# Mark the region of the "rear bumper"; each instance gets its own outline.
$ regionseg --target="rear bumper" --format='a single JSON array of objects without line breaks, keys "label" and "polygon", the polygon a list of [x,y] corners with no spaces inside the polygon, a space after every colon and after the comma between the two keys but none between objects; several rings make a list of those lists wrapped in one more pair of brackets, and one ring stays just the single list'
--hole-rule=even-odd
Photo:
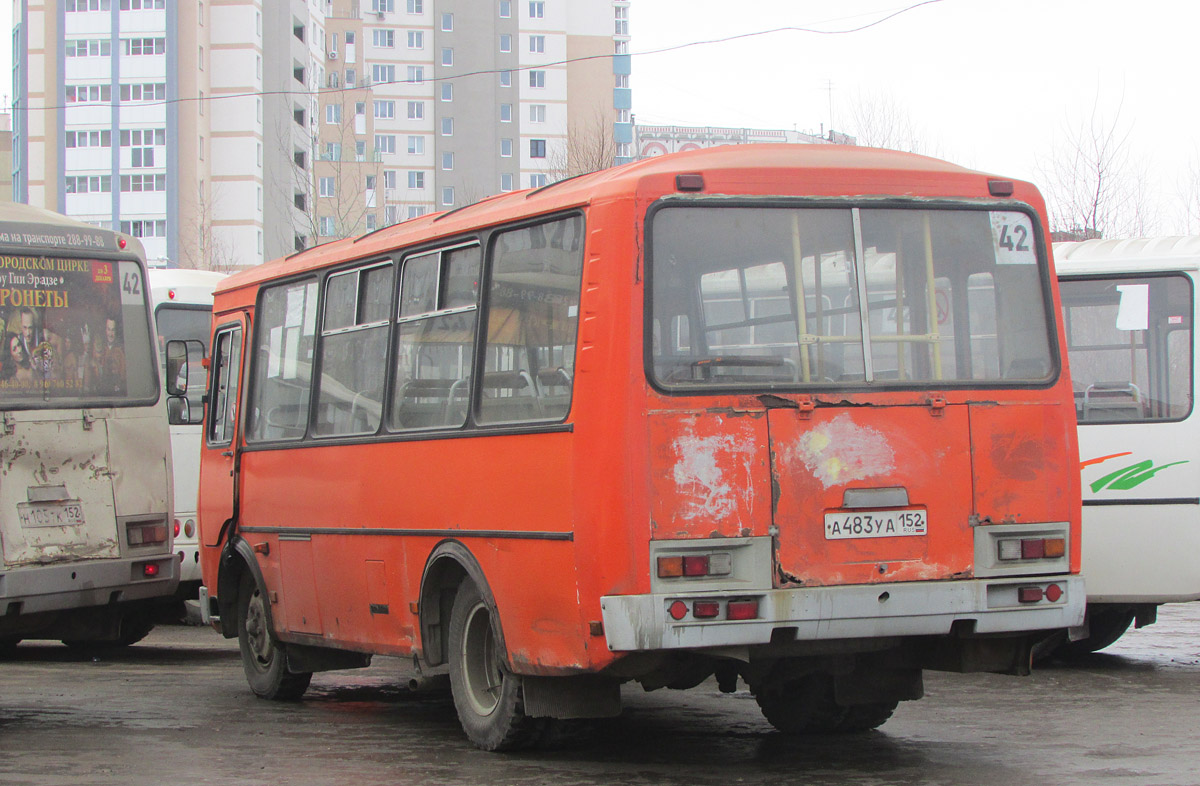
[{"label": "rear bumper", "polygon": [[[7,570],[0,574],[0,615],[26,615],[144,600],[174,594],[179,581],[179,561],[174,553],[127,558],[98,560],[82,563],[68,563],[32,566]],[[152,578],[144,576],[144,564],[158,565],[158,574]]]},{"label": "rear bumper", "polygon": [[[1038,576],[1034,577],[801,588],[741,593],[708,592],[602,597],[602,614],[608,646],[611,651],[644,651],[670,649],[692,649],[769,644],[776,629],[795,629],[795,641],[941,635],[949,634],[954,624],[971,624],[977,634],[1016,633],[1069,628],[1083,623],[1086,598],[1083,580],[1080,576]],[[758,599],[758,617],[752,620],[694,619],[690,613],[676,621],[667,610],[679,600],[690,606],[695,600]],[[1018,589],[1056,585],[1063,591],[1058,601],[1019,602]]]}]

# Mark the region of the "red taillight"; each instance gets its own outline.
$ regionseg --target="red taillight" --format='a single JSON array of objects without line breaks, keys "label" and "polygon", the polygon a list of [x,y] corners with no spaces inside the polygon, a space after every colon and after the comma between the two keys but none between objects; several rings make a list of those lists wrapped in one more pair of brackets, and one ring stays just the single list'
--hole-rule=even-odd
[{"label": "red taillight", "polygon": [[1044,540],[1040,538],[1034,539],[1023,539],[1021,542],[1021,555],[1022,559],[1039,559],[1043,558],[1045,551],[1044,545]]},{"label": "red taillight", "polygon": [[143,566],[143,575],[146,577],[154,577],[159,575],[160,569],[158,564],[154,563],[148,563]]},{"label": "red taillight", "polygon": [[1041,601],[1044,595],[1043,591],[1041,587],[1022,587],[1018,589],[1018,600],[1022,603],[1035,603]]},{"label": "red taillight", "polygon": [[686,556],[682,558],[683,562],[683,575],[691,577],[708,575],[709,569],[709,558],[706,554],[696,556]]},{"label": "red taillight", "polygon": [[727,606],[727,619],[732,620],[743,620],[756,619],[758,616],[758,599],[746,600],[730,601]]},{"label": "red taillight", "polygon": [[714,618],[720,615],[720,603],[717,601],[694,601],[692,608],[692,613],[697,618]]},{"label": "red taillight", "polygon": [[675,600],[668,608],[668,612],[673,619],[677,620],[681,620],[688,614],[688,608],[687,604],[680,600]]},{"label": "red taillight", "polygon": [[173,300],[176,298],[176,293],[174,289],[170,289],[168,292],[168,299]]},{"label": "red taillight", "polygon": [[1058,584],[1049,584],[1045,590],[1044,595],[1049,602],[1056,602],[1062,598],[1064,593],[1063,589]]},{"label": "red taillight", "polygon": [[175,518],[174,523],[174,535],[176,538],[179,537],[181,530],[181,524],[179,520]]},{"label": "red taillight", "polygon": [[127,542],[129,546],[140,546],[161,545],[166,543],[169,531],[164,523],[152,524],[130,524],[127,529]]}]

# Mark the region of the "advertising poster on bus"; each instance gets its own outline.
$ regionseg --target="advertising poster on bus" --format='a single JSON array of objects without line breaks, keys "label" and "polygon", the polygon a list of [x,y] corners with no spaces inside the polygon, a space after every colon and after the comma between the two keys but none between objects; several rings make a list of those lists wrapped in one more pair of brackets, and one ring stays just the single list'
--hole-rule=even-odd
[{"label": "advertising poster on bus", "polygon": [[3,353],[0,359],[0,396],[37,395],[43,397],[100,397],[125,396],[127,388],[126,355],[123,336],[122,277],[132,273],[133,279],[125,283],[142,293],[140,272],[120,270],[126,266],[116,262],[41,256],[0,255],[0,329]]}]

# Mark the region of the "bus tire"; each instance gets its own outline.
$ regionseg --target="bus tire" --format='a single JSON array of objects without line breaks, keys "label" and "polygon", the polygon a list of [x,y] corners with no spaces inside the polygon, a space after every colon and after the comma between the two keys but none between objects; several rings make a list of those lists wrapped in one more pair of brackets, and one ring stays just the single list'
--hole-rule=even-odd
[{"label": "bus tire", "polygon": [[538,741],[545,722],[525,716],[521,678],[508,670],[499,634],[497,617],[474,584],[468,581],[462,584],[456,594],[451,613],[449,631],[449,670],[453,699],[461,725],[471,742],[484,751],[500,751],[526,747]]},{"label": "bus tire", "polygon": [[755,694],[755,698],[765,718],[779,731],[786,734],[826,734],[852,730],[843,727],[850,715],[851,708],[836,703],[834,692],[834,682],[831,674],[813,673],[783,684],[765,687]]},{"label": "bus tire", "polygon": [[849,706],[846,715],[838,726],[836,731],[842,733],[859,733],[874,730],[890,719],[899,703],[894,701]]},{"label": "bus tire", "polygon": [[241,577],[238,596],[238,642],[245,674],[252,691],[261,698],[273,700],[297,700],[304,694],[312,678],[312,672],[293,673],[287,669],[286,646],[276,639],[271,629],[264,593],[248,570]]},{"label": "bus tire", "polygon": [[18,637],[0,637],[0,658],[8,658],[15,655],[16,648],[22,639]]}]

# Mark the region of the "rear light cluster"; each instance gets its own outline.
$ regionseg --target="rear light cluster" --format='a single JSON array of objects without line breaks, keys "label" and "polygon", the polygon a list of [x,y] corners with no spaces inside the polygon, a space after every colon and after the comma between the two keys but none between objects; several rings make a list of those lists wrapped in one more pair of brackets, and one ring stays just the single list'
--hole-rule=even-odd
[{"label": "rear light cluster", "polygon": [[185,537],[190,538],[194,536],[195,532],[195,524],[193,519],[188,519],[183,523],[178,519],[174,519],[174,535],[176,538],[180,537],[181,531]]},{"label": "rear light cluster", "polygon": [[675,620],[680,621],[688,617],[689,613],[694,619],[716,619],[721,617],[723,607],[725,612],[724,620],[752,620],[758,618],[759,604],[758,598],[729,600],[719,599],[698,599],[690,601],[675,600],[667,608],[668,614]]},{"label": "rear light cluster", "polygon": [[1018,601],[1021,603],[1036,603],[1045,600],[1051,603],[1056,603],[1065,596],[1065,591],[1060,585],[1052,583],[1044,587],[1038,586],[1018,587]]},{"label": "rear light cluster", "polygon": [[150,523],[138,523],[130,524],[127,528],[127,544],[132,547],[138,547],[156,545],[164,545],[167,541],[168,531],[166,525],[160,522],[152,522]]},{"label": "rear light cluster", "polygon": [[1003,561],[1034,560],[1062,558],[1065,554],[1066,538],[1061,537],[1029,538],[1003,538],[998,540],[998,560]]},{"label": "rear light cluster", "polygon": [[727,551],[707,554],[663,556],[657,558],[657,577],[663,578],[722,576],[729,575],[732,570],[732,557]]}]

